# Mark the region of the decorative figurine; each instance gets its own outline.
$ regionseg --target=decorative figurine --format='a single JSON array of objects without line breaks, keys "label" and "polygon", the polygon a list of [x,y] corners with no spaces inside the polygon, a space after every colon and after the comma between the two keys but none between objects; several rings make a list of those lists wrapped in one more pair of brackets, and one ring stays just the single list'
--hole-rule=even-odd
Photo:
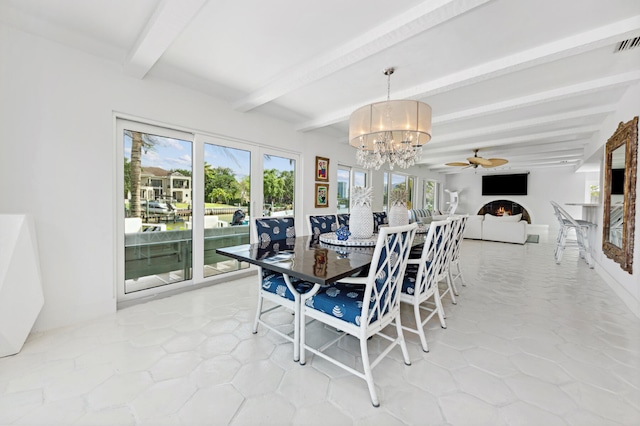
[{"label": "decorative figurine", "polygon": [[351,234],[349,230],[346,226],[341,226],[336,232],[337,239],[341,241],[346,241],[349,237]]}]

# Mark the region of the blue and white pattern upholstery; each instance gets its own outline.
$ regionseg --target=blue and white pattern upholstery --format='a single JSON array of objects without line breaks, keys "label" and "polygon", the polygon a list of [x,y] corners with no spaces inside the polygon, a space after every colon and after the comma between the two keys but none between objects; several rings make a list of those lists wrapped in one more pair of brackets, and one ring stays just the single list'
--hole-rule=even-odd
[{"label": "blue and white pattern upholstery", "polygon": [[258,240],[261,242],[267,242],[295,237],[294,217],[265,217],[263,218],[259,218],[255,220],[255,226],[257,233]]},{"label": "blue and white pattern upholstery", "polygon": [[[450,220],[432,222],[427,233],[420,257],[416,259],[409,259],[403,281],[401,297],[401,302],[412,305],[415,317],[416,328],[404,326],[403,329],[419,335],[423,350],[428,353],[428,347],[424,330],[424,326],[437,313],[442,327],[446,328],[444,317],[444,312],[439,292],[438,283],[443,277],[441,272],[446,270],[445,266],[447,259],[446,244],[442,243],[448,239],[452,229]],[[431,312],[423,321],[421,317],[421,309]],[[429,299],[434,300],[428,303]]]},{"label": "blue and white pattern upholstery", "polygon": [[341,213],[343,214],[337,214],[338,221],[339,225],[339,227],[344,226],[349,227],[349,222],[350,214],[346,213]]},{"label": "blue and white pattern upholstery", "polygon": [[409,212],[409,223],[413,223],[417,221],[420,218],[425,217],[429,217],[433,215],[431,211],[426,209],[410,209]]},{"label": "blue and white pattern upholstery", "polygon": [[314,296],[305,302],[306,306],[316,309],[322,312],[356,325],[360,325],[360,317],[361,313],[365,287],[359,284],[339,283],[331,286],[324,287]]},{"label": "blue and white pattern upholstery", "polygon": [[[350,277],[334,285],[321,288],[317,294],[306,294],[302,296],[303,303],[301,307],[301,350],[300,362],[304,364],[306,350],[326,359],[363,379],[367,382],[373,406],[380,406],[374,385],[371,365],[375,366],[396,344],[401,347],[405,363],[410,364],[409,356],[402,330],[400,315],[400,294],[409,253],[417,228],[416,223],[404,226],[389,228],[381,228],[373,255],[368,277]],[[319,349],[313,348],[305,344],[306,324],[305,317],[309,317],[329,325],[361,340],[361,355],[364,373],[361,373],[333,358]],[[379,334],[392,343],[386,348],[380,348],[380,355],[374,360],[370,362],[367,344],[367,339],[375,334]],[[388,336],[380,331],[391,324],[395,324],[397,337]]]},{"label": "blue and white pattern upholstery", "polygon": [[387,212],[373,212],[374,226],[374,232],[379,232],[379,227],[384,224],[388,224]]},{"label": "blue and white pattern upholstery", "polygon": [[335,232],[338,228],[338,223],[336,215],[308,215],[307,218],[309,227],[309,231],[310,235],[318,235],[331,232]]},{"label": "blue and white pattern upholstery", "polygon": [[[257,333],[258,325],[261,324],[280,336],[294,344],[294,362],[299,360],[299,326],[300,294],[309,291],[315,284],[290,277],[261,266],[258,277],[259,285],[257,310],[252,333]],[[263,258],[287,250],[295,244],[295,225],[293,217],[263,217],[254,219],[252,231],[258,243],[258,258]],[[283,307],[295,312],[293,317],[294,333],[293,337],[283,332],[275,326],[268,323],[261,318],[264,313],[269,312],[279,307]],[[277,305],[263,310],[264,298]]]}]

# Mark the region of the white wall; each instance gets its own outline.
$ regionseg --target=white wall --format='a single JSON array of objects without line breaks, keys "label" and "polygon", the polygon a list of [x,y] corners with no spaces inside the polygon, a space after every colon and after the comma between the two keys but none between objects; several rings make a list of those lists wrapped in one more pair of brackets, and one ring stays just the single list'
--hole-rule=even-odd
[{"label": "white wall", "polygon": [[[594,257],[596,261],[596,269],[611,286],[614,291],[623,299],[636,315],[640,317],[640,197],[640,178],[636,183],[636,200],[635,233],[633,267],[634,274],[630,274],[620,268],[618,264],[606,257],[602,251],[602,210],[599,208],[598,219],[598,227],[597,240],[595,245],[596,253]],[[586,152],[591,154],[601,148],[614,133],[620,122],[627,122],[640,114],[640,83],[629,88],[618,104],[616,112],[607,118],[600,131],[598,136],[594,137]],[[601,178],[599,187],[603,188],[603,178]],[[603,149],[603,162],[605,153]]]},{"label": "white wall", "polygon": [[[123,75],[121,66],[4,26],[0,26],[0,127],[2,134],[0,157],[0,213],[28,213],[34,215],[39,246],[45,299],[45,305],[35,326],[36,330],[52,328],[115,311],[116,219],[116,169],[114,123],[114,112],[120,112],[164,123],[233,137],[300,152],[302,156],[303,189],[306,195],[313,192],[312,173],[316,150],[324,156],[342,149],[334,149],[335,141],[317,134],[301,134],[285,123],[256,114],[244,114],[233,111],[226,103],[193,91],[151,80],[137,80]],[[304,210],[313,205],[313,197],[304,196]],[[330,180],[335,181],[335,170]]]},{"label": "white wall", "polygon": [[[584,173],[575,173],[569,168],[548,168],[531,170],[528,177],[528,196],[481,196],[482,173],[470,170],[456,174],[446,175],[445,189],[460,191],[460,202],[456,213],[463,213],[476,214],[483,205],[492,200],[505,199],[512,200],[520,204],[529,212],[532,224],[543,225],[549,225],[550,232],[558,228],[550,201],[555,201],[562,205],[569,202],[584,202],[584,187],[586,177]],[[569,213],[579,218],[582,214],[580,207],[565,206]],[[513,171],[518,174],[523,171]]]}]

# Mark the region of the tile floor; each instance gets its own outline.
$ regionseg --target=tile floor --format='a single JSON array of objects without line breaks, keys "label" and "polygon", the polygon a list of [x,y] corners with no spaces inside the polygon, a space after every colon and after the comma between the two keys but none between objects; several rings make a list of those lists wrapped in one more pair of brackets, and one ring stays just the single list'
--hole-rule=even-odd
[{"label": "tile floor", "polygon": [[[553,263],[553,244],[542,239],[540,244],[520,245],[464,240],[461,259],[468,286],[461,288],[457,306],[445,301],[448,329],[441,329],[435,319],[428,324],[429,353],[422,352],[416,335],[407,335],[413,365],[405,367],[398,347],[373,371],[382,407],[372,407],[365,382],[318,358],[311,357],[305,367],[293,362],[291,344],[262,329],[256,336],[250,333],[256,299],[255,276],[130,307],[109,316],[67,328],[31,335],[20,354],[0,359],[0,425],[263,425],[267,424],[336,425],[640,425],[640,322],[572,250],[566,250],[562,265]],[[355,365],[359,360],[357,343],[344,339],[334,355]],[[309,326],[309,339],[318,342],[329,338],[334,332],[315,323]],[[273,314],[270,319],[290,328],[291,314]],[[411,322],[411,310],[403,309],[404,322]],[[378,341],[372,338],[370,346],[375,354]]]}]

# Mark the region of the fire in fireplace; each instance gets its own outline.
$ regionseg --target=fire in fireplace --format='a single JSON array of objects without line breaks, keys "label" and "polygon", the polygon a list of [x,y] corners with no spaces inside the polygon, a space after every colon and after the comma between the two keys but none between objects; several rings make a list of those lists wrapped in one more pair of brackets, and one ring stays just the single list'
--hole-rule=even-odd
[{"label": "fire in fireplace", "polygon": [[485,204],[478,212],[479,215],[490,214],[496,216],[513,215],[522,214],[522,219],[527,221],[530,225],[531,221],[530,216],[526,209],[518,203],[508,200],[496,200]]}]

